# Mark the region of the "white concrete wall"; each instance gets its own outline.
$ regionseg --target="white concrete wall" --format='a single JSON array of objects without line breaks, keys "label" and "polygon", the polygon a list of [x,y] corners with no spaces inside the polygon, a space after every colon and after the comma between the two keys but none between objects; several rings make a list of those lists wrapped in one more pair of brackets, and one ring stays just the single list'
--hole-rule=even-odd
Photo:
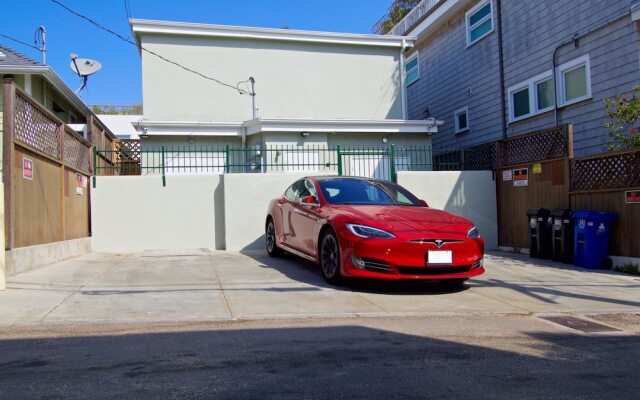
[{"label": "white concrete wall", "polygon": [[406,188],[420,198],[425,200],[432,208],[441,209],[468,218],[476,224],[485,241],[485,249],[490,250],[497,249],[498,243],[497,206],[495,182],[492,171],[432,171],[428,172],[398,172],[398,184]]},{"label": "white concrete wall", "polygon": [[[402,119],[399,60],[400,49],[376,46],[289,42],[259,39],[158,35],[141,33],[141,42],[145,48],[173,60],[179,60],[188,67],[234,85],[253,76],[256,80],[256,98],[260,116],[294,118]],[[239,95],[236,90],[209,82],[143,51],[142,56],[142,77],[144,104],[144,118],[150,120],[233,121],[244,121],[252,118],[251,96]]]},{"label": "white concrete wall", "polygon": [[268,207],[270,200],[282,196],[285,190],[298,179],[308,175],[304,173],[287,173],[277,174],[233,174],[225,175],[225,187],[224,196],[225,200],[226,244],[226,249],[232,251],[264,249],[264,228]]},{"label": "white concrete wall", "polygon": [[212,250],[217,249],[224,249],[224,211],[223,180],[221,175],[174,175],[165,177],[167,185],[163,187],[161,176],[133,176],[97,177],[96,188],[91,189],[93,252],[135,252],[156,249],[187,249],[204,248]]}]

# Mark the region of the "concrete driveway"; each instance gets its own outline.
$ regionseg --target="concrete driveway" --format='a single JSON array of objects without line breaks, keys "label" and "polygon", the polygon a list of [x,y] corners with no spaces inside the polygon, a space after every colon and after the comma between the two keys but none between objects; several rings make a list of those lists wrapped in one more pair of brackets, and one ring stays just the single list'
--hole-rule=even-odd
[{"label": "concrete driveway", "polygon": [[584,314],[640,312],[640,278],[607,271],[591,271],[546,261],[532,261],[529,257],[504,253],[493,253],[486,256],[486,274],[470,281],[462,287],[454,289],[431,283],[352,282],[340,288],[325,284],[319,272],[310,264],[290,256],[274,260],[262,253],[246,254],[197,251],[176,251],[172,252],[150,252],[122,255],[93,254],[59,263],[10,278],[7,291],[0,292],[0,326],[42,323],[84,323],[198,321],[242,319],[273,319],[303,317],[408,316],[507,314]]}]

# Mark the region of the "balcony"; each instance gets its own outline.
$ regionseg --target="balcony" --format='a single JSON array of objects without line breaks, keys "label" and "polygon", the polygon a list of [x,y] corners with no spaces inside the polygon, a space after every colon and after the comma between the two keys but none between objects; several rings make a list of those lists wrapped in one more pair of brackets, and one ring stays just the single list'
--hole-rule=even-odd
[{"label": "balcony", "polygon": [[[445,0],[423,0],[418,4],[398,23],[388,32],[385,34],[392,35],[405,35],[412,29],[419,24],[419,23]],[[377,32],[381,32],[384,23],[389,16],[389,13],[383,17],[372,27],[372,31]]]}]

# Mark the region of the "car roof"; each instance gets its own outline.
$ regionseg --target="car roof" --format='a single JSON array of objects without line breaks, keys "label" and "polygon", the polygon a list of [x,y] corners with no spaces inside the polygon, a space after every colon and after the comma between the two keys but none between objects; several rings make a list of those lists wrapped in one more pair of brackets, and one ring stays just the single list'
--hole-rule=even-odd
[{"label": "car roof", "polygon": [[337,176],[326,175],[322,176],[309,176],[305,178],[310,178],[319,181],[341,180],[349,179],[351,180],[374,181],[383,181],[383,180],[372,178],[363,177],[355,176]]}]

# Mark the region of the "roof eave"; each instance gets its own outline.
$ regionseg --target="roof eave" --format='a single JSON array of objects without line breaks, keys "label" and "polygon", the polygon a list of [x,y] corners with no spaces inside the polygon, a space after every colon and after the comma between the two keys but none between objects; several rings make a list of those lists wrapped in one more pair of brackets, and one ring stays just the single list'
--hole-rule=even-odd
[{"label": "roof eave", "polygon": [[130,19],[129,21],[132,31],[138,42],[140,41],[139,35],[145,33],[217,37],[225,37],[247,39],[254,39],[288,41],[324,43],[402,48],[412,47],[415,37],[365,34],[339,33],[283,29],[246,27],[236,26],[203,24],[150,20]]},{"label": "roof eave", "polygon": [[0,73],[5,74],[41,74],[61,93],[63,97],[84,114],[88,115],[92,112],[87,106],[64,82],[55,72],[51,67],[44,65],[39,66],[35,65],[33,66],[0,66]]}]

